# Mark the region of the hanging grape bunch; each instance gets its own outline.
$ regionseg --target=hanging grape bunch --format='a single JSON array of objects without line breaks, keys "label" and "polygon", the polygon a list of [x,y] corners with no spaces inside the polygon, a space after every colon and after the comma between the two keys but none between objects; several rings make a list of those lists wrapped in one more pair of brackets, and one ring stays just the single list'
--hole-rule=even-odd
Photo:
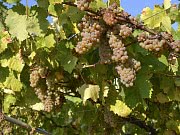
[{"label": "hanging grape bunch", "polygon": [[151,35],[146,34],[148,33],[143,32],[139,34],[138,37],[138,41],[140,42],[140,46],[145,49],[150,51],[159,52],[160,52],[165,48],[166,42],[164,39],[160,40],[156,38],[155,38]]},{"label": "hanging grape bunch", "polygon": [[62,103],[63,103],[64,97],[59,86],[56,86],[55,82],[57,82],[56,77],[48,74],[47,68],[45,67],[36,66],[36,67],[32,69],[30,76],[30,86],[34,88],[35,93],[41,101],[42,102],[44,106],[44,110],[48,112],[52,111],[54,109],[61,107]]},{"label": "hanging grape bunch", "polygon": [[85,10],[89,9],[89,7],[90,3],[94,0],[77,0],[77,6],[79,9],[84,11]]},{"label": "hanging grape bunch", "polygon": [[90,17],[89,16],[85,16],[82,18],[82,22],[78,25],[80,29],[81,31],[82,29],[81,34],[82,40],[78,42],[78,43],[75,49],[77,53],[82,54],[86,52],[92,48],[94,46],[100,41],[100,37],[103,31],[103,29],[99,23],[99,21],[98,20],[94,20]]},{"label": "hanging grape bunch", "polygon": [[110,64],[111,62],[111,58],[112,54],[111,49],[108,43],[108,41],[105,37],[102,41],[101,39],[101,42],[99,46],[99,55],[100,59],[99,63],[102,64]]},{"label": "hanging grape bunch", "polygon": [[111,57],[113,61],[118,62],[125,63],[128,58],[127,52],[125,47],[124,44],[123,44],[121,39],[112,32],[110,31],[108,35],[107,35],[109,39],[109,45],[111,48],[113,52],[113,53],[112,57]]},{"label": "hanging grape bunch", "polygon": [[[115,3],[106,8],[98,10],[98,14],[92,15],[88,14],[83,17],[81,22],[78,26],[81,32],[81,36],[82,40],[79,41],[76,46],[75,49],[78,54],[83,54],[89,51],[93,47],[99,47],[99,52],[100,64],[109,64],[113,62],[116,64],[115,68],[119,76],[122,83],[127,87],[133,86],[136,78],[136,74],[141,68],[141,63],[138,61],[132,58],[128,55],[128,50],[126,44],[126,40],[131,39],[138,42],[141,47],[153,53],[157,56],[161,56],[164,50],[170,50],[170,53],[180,53],[180,41],[178,40],[174,41],[172,35],[166,32],[157,33],[147,29],[143,26],[141,22],[138,22],[136,18],[124,11],[119,10],[118,6]],[[133,36],[134,29],[139,29],[144,32],[139,33],[137,37]],[[80,8],[81,3],[76,6],[82,10],[85,10]],[[80,3],[86,2],[84,0]],[[90,3],[92,1],[86,1]]]}]

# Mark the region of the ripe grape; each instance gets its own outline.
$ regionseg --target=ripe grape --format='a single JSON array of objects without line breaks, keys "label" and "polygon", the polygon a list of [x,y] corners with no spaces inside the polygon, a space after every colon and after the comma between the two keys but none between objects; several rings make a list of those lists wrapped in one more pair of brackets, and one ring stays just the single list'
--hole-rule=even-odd
[{"label": "ripe grape", "polygon": [[44,109],[45,111],[50,112],[53,108],[53,104],[54,104],[52,100],[51,96],[47,96],[46,100],[44,102]]},{"label": "ripe grape", "polygon": [[122,83],[127,87],[133,86],[133,83],[136,78],[136,74],[134,69],[130,67],[126,67],[123,65],[119,65],[115,67],[117,71],[117,72],[120,76],[120,79],[121,83]]},{"label": "ripe grape", "polygon": [[148,35],[147,33],[143,32],[138,35],[137,39],[140,43],[138,44],[143,48],[150,51],[156,52],[160,52],[164,49],[166,45],[166,41],[163,39],[161,39],[161,40],[157,38],[152,36],[153,35]]},{"label": "ripe grape", "polygon": [[100,45],[99,48],[100,63],[103,64],[109,64],[111,62],[111,58],[112,54],[111,53],[111,49],[109,45],[108,46],[108,41],[104,39],[105,40],[102,40]]},{"label": "ripe grape", "polygon": [[89,9],[89,5],[92,0],[77,0],[77,6],[79,9],[84,11],[85,10]]},{"label": "ripe grape", "polygon": [[86,52],[91,49],[93,45],[95,45],[100,41],[100,37],[103,30],[103,29],[100,24],[97,20],[93,20],[93,19],[87,16],[86,16],[82,18],[82,23],[78,25],[82,31],[81,34],[82,40],[78,42],[76,47],[75,50],[77,53],[82,54]]},{"label": "ripe grape", "polygon": [[180,40],[175,40],[177,41],[172,42],[170,47],[176,52],[180,52]]},{"label": "ripe grape", "polygon": [[30,74],[30,86],[32,87],[36,87],[40,78],[38,70],[33,70]]},{"label": "ripe grape", "polygon": [[148,37],[147,33],[145,32],[143,32],[139,34],[137,38],[138,40],[138,42],[144,42]]},{"label": "ripe grape", "polygon": [[123,38],[129,37],[132,33],[132,28],[131,28],[126,25],[121,25],[120,27],[120,31],[119,35]]},{"label": "ripe grape", "polygon": [[131,66],[132,64],[132,67],[136,72],[140,70],[141,68],[141,63],[133,58],[132,58],[129,63]]},{"label": "ripe grape", "polygon": [[109,32],[108,36],[109,38],[109,44],[113,52],[112,56],[112,60],[116,62],[126,63],[125,62],[127,61],[128,57],[126,49],[123,43],[122,44],[122,40],[117,36],[113,34],[115,33],[111,32]]}]

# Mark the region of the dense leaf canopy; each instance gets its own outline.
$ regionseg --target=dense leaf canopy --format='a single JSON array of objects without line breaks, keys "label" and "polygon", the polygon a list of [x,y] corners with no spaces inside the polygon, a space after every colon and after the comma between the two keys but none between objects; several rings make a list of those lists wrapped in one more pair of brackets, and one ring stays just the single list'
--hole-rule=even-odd
[{"label": "dense leaf canopy", "polygon": [[[25,5],[21,4],[19,0],[4,0],[0,2],[0,113],[0,134],[36,134],[40,133],[58,135],[64,134],[101,135],[107,135],[111,134],[115,135],[136,134],[169,135],[180,134],[180,57],[180,5],[172,4],[170,0],[164,0],[163,5],[155,5],[153,9],[149,7],[145,7],[140,15],[136,17],[132,16],[120,6],[120,0],[110,0],[106,3],[101,0],[37,0],[37,5],[32,6],[28,6],[28,0]],[[175,22],[179,26],[176,30],[172,26]],[[49,22],[48,17],[51,17],[53,21]]]}]

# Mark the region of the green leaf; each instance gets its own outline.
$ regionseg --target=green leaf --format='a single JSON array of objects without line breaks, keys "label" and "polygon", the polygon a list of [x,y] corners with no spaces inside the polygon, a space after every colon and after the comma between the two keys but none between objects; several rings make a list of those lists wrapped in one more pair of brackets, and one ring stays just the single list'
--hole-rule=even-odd
[{"label": "green leaf", "polygon": [[57,17],[62,13],[63,8],[62,4],[54,4],[56,5],[52,4],[50,5],[49,5],[48,9],[48,13],[54,16],[58,16]]},{"label": "green leaf", "polygon": [[76,65],[78,59],[76,58],[78,57],[73,56],[70,49],[66,48],[65,45],[62,44],[65,42],[62,42],[58,47],[58,54],[56,55],[57,59],[61,64],[61,66],[63,66],[65,71],[68,71],[70,73],[72,72]]},{"label": "green leaf", "polygon": [[16,56],[15,56],[9,59],[8,62],[8,67],[13,70],[20,72],[21,72],[24,66],[24,65],[22,61],[18,55]]},{"label": "green leaf", "polygon": [[165,71],[166,68],[167,70],[167,67],[164,63],[160,62],[157,58],[152,55],[147,55],[149,56],[145,56],[141,58],[142,63],[148,67],[146,68],[150,68],[153,72],[159,72],[162,71],[160,72]]},{"label": "green leaf", "polygon": [[83,101],[83,103],[85,103],[87,99],[91,99],[96,102],[99,97],[99,93],[100,89],[98,85],[92,85],[88,84],[90,85],[85,84],[83,85],[77,90],[81,96],[81,97]]},{"label": "green leaf", "polygon": [[168,97],[161,92],[157,94],[156,97],[158,101],[158,102],[163,103],[169,102],[169,101]]},{"label": "green leaf", "polygon": [[145,24],[149,27],[153,29],[159,27],[160,27],[161,22],[162,22],[165,15],[165,13],[164,9],[158,6],[156,6],[155,5],[154,10],[152,10],[148,7],[144,8],[141,15],[141,18],[144,23]]},{"label": "green leaf", "polygon": [[43,36],[42,32],[43,32],[41,28],[40,29],[40,24],[38,19],[33,17],[29,18],[28,17],[27,24],[27,31],[30,35]]},{"label": "green leaf", "polygon": [[130,114],[132,111],[125,103],[119,100],[116,100],[116,104],[115,105],[111,105],[110,108],[111,112],[112,111],[119,116],[123,117],[127,117],[129,114],[130,116]]},{"label": "green leaf", "polygon": [[141,97],[142,98],[151,98],[152,93],[153,89],[152,90],[152,85],[149,80],[149,77],[148,72],[142,72],[138,74],[137,77],[136,81],[135,82],[138,89],[139,93]]},{"label": "green leaf", "polygon": [[161,78],[160,83],[160,89],[162,89],[164,93],[167,93],[172,90],[175,89],[174,86],[174,80],[168,77],[163,76],[165,77]]},{"label": "green leaf", "polygon": [[65,57],[63,58],[65,59],[61,59],[60,62],[61,64],[64,68],[64,70],[68,71],[70,74],[76,65],[78,59],[70,53],[70,54]]},{"label": "green leaf", "polygon": [[106,8],[108,6],[101,0],[94,0],[92,3],[91,1],[90,8],[94,10],[99,10],[99,8]]},{"label": "green leaf", "polygon": [[162,24],[166,30],[167,32],[171,33],[171,20],[169,16],[164,16],[162,20]]},{"label": "green leaf", "polygon": [[138,104],[142,102],[142,99],[137,88],[133,87],[130,89],[128,89],[124,91],[125,93],[125,102],[129,107],[133,108],[137,106]]},{"label": "green leaf", "polygon": [[5,0],[6,2],[11,4],[16,3],[21,1],[19,0]]},{"label": "green leaf", "polygon": [[168,66],[168,62],[166,57],[163,55],[162,54],[160,58],[158,58],[158,60],[167,66]]},{"label": "green leaf", "polygon": [[9,72],[8,68],[0,67],[0,83],[1,83],[5,82],[6,78],[7,76],[8,78]]},{"label": "green leaf", "polygon": [[67,15],[69,16],[71,21],[75,23],[76,23],[80,22],[82,18],[84,15],[84,13],[82,12],[77,8],[76,7],[72,7],[70,6],[67,11]]},{"label": "green leaf", "polygon": [[16,98],[12,95],[6,95],[4,99],[3,105],[4,109],[4,111],[3,109],[4,113],[9,113],[10,106],[14,104],[15,104],[16,100]]},{"label": "green leaf", "polygon": [[8,14],[5,21],[6,24],[9,29],[10,34],[14,37],[17,37],[18,40],[21,41],[25,40],[28,36],[28,32],[26,30],[26,16],[24,15],[20,15],[15,12],[14,12],[11,10],[10,10],[7,12]]},{"label": "green leaf", "polygon": [[56,42],[54,38],[54,36],[55,35],[51,34],[49,35],[44,38],[39,38],[37,44],[37,49],[42,48],[48,48],[48,49],[52,47],[54,47],[54,46]]},{"label": "green leaf", "polygon": [[63,2],[63,0],[49,0],[49,3],[52,4],[57,4]]},{"label": "green leaf", "polygon": [[49,5],[48,0],[37,0],[37,2],[40,8],[41,7],[47,9]]},{"label": "green leaf", "polygon": [[[40,32],[44,34],[45,32],[46,34],[47,28],[48,30],[49,23],[47,19],[46,18],[48,17],[48,13],[47,10],[46,10],[42,8],[36,7],[38,6],[33,6],[30,10],[30,16],[33,16],[30,18],[33,18],[33,23],[34,23],[36,27],[34,28],[33,26],[33,30],[36,32],[37,31],[42,31]],[[36,28],[38,29],[35,29]],[[38,30],[39,29],[41,30]]]},{"label": "green leaf", "polygon": [[180,78],[176,78],[175,81],[175,85],[178,87],[180,87]]},{"label": "green leaf", "polygon": [[22,83],[16,78],[15,77],[12,73],[11,73],[9,77],[7,77],[5,82],[4,83],[5,88],[8,88],[14,91],[21,91],[22,87]]},{"label": "green leaf", "polygon": [[112,3],[117,3],[118,6],[120,6],[120,0],[108,0],[108,6],[114,4]]},{"label": "green leaf", "polygon": [[164,9],[169,9],[171,6],[171,0],[164,0]]}]

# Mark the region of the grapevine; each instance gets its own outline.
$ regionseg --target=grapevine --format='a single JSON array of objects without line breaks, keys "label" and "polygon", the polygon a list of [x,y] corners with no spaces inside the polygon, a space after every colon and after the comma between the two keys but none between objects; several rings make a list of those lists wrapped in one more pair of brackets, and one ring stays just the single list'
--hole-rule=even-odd
[{"label": "grapevine", "polygon": [[[0,94],[0,134],[36,134],[36,132],[49,135],[52,134],[138,134],[180,134],[179,127],[179,101],[180,97],[179,92],[179,76],[180,78],[179,65],[180,48],[179,19],[180,9],[178,5],[173,5],[170,0],[166,0],[163,5],[154,6],[154,9],[146,7],[137,18],[124,11],[120,1],[110,0],[106,3],[102,0],[87,0],[37,1],[35,5],[31,5],[31,1],[27,0],[25,4],[20,4],[14,0],[7,0],[0,2]],[[49,23],[49,17],[53,17],[53,23]],[[174,28],[173,23],[178,24],[178,29]]]}]

